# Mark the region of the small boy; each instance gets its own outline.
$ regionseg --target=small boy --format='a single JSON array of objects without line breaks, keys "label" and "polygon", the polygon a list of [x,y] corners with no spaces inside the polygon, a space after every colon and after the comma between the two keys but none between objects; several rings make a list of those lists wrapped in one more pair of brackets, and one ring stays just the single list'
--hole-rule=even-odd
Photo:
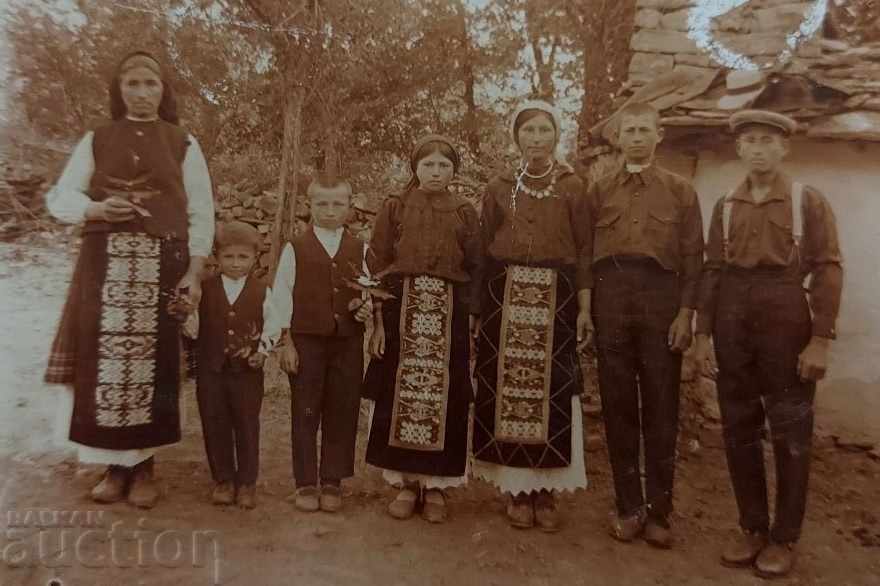
[{"label": "small boy", "polygon": [[[353,476],[355,445],[363,368],[363,350],[364,322],[371,318],[372,303],[361,301],[361,294],[347,285],[364,270],[365,243],[345,230],[344,225],[350,214],[352,189],[348,181],[321,175],[308,186],[313,225],[284,247],[274,282],[273,302],[279,314],[279,320],[289,328],[282,331],[281,368],[289,375],[291,395],[293,471],[297,491],[289,498],[299,510],[335,512],[342,507],[341,479]],[[317,449],[317,434],[320,425],[321,431],[320,476]]]},{"label": "small boy", "polygon": [[281,329],[277,314],[271,304],[271,289],[250,274],[260,250],[260,236],[255,228],[243,222],[233,221],[217,227],[216,252],[220,274],[204,281],[198,312],[191,315],[184,324],[184,333],[190,337],[197,337],[197,397],[208,459],[215,485],[211,498],[215,505],[229,505],[235,502],[242,508],[251,509],[256,506],[255,491],[259,462],[259,418],[263,395],[263,364],[267,353],[277,342]]}]

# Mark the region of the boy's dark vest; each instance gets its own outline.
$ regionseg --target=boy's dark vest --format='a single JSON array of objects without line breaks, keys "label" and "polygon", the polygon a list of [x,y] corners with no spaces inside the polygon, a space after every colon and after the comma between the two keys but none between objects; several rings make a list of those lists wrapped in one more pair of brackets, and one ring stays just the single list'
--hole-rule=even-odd
[{"label": "boy's dark vest", "polygon": [[248,275],[246,283],[235,302],[230,307],[220,275],[205,280],[202,287],[202,296],[199,308],[199,329],[197,349],[199,367],[215,372],[220,372],[225,366],[238,371],[249,369],[246,358],[230,356],[245,347],[250,348],[251,353],[256,352],[263,329],[263,307],[267,286],[254,277]]},{"label": "boy's dark vest", "polygon": [[362,268],[364,243],[344,230],[337,255],[331,258],[315,235],[313,229],[308,229],[292,241],[296,260],[296,276],[293,294],[293,315],[290,329],[292,333],[328,336],[348,336],[361,333],[364,326],[356,321],[348,307],[350,301],[360,297],[360,293],[347,286],[346,281],[356,279]]},{"label": "boy's dark vest", "polygon": [[101,221],[87,221],[83,232],[108,231],[145,231],[153,236],[186,240],[188,236],[187,198],[183,182],[182,166],[189,143],[188,134],[180,127],[164,121],[139,122],[123,119],[95,129],[93,139],[94,172],[90,182],[89,195],[95,202],[107,199],[111,194],[108,190],[148,193],[154,191],[159,193],[141,199],[140,206],[150,211],[151,216],[120,224],[112,224]]}]

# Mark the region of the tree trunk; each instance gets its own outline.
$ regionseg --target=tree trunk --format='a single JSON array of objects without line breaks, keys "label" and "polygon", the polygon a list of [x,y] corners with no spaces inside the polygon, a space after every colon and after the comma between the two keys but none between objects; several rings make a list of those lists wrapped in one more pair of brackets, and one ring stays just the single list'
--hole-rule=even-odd
[{"label": "tree trunk", "polygon": [[583,67],[584,94],[579,118],[578,145],[583,148],[589,145],[588,132],[590,128],[613,112],[614,102],[613,98],[626,79],[631,54],[630,41],[634,26],[636,0],[593,0],[582,4],[583,22],[581,41],[584,56]]},{"label": "tree trunk", "polygon": [[273,281],[283,245],[295,235],[298,186],[298,174],[301,161],[302,110],[305,97],[305,88],[297,84],[287,95],[285,104],[283,128],[282,157],[278,187],[279,201],[273,229],[269,273]]},{"label": "tree trunk", "polygon": [[458,24],[458,33],[461,52],[463,57],[462,61],[461,74],[464,84],[464,93],[463,98],[466,108],[464,119],[465,134],[469,150],[475,158],[481,155],[479,130],[477,122],[477,106],[475,100],[475,93],[476,77],[474,71],[474,52],[469,35],[466,8],[463,1],[459,0],[456,4],[456,13]]}]

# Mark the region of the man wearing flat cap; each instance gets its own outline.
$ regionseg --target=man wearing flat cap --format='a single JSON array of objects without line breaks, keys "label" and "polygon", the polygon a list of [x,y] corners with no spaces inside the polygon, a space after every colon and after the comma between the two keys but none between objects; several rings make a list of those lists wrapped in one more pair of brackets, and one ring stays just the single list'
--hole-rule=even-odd
[{"label": "man wearing flat cap", "polygon": [[[697,359],[702,370],[715,374],[710,338],[714,338],[718,393],[727,459],[740,516],[741,531],[722,554],[722,564],[734,567],[752,567],[759,576],[772,578],[788,574],[793,566],[806,504],[813,425],[813,402],[817,381],[825,376],[830,342],[834,337],[842,286],[841,257],[834,214],[826,198],[814,188],[799,183],[782,172],[780,164],[789,151],[791,137],[798,124],[787,116],[769,111],[745,110],[732,115],[729,125],[737,138],[737,152],[749,174],[716,204],[711,219],[698,308],[697,329]],[[777,479],[775,519],[770,523],[762,443],[765,421],[769,422]]]}]

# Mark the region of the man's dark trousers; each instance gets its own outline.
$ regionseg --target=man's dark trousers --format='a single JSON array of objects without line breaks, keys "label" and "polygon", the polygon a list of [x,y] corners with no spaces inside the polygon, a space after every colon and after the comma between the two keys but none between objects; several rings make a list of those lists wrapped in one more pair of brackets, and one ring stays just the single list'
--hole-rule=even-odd
[{"label": "man's dark trousers", "polygon": [[770,525],[763,446],[765,420],[769,423],[775,460],[777,485],[775,516],[771,536],[774,541],[783,543],[796,541],[800,535],[806,504],[813,426],[813,404],[816,383],[801,381],[797,373],[798,358],[811,337],[811,317],[801,279],[789,269],[728,269],[723,273],[714,323],[714,340],[719,369],[718,392],[728,464],[740,514],[740,524],[745,531],[767,533]]},{"label": "man's dark trousers", "polygon": [[[647,503],[648,515],[664,524],[672,508],[676,442],[678,433],[679,393],[682,355],[671,351],[668,342],[669,329],[680,309],[681,289],[679,276],[649,259],[624,260],[611,258],[600,261],[594,268],[595,281],[592,304],[598,354],[598,376],[609,455],[613,474],[618,513],[625,517],[641,513]],[[641,436],[644,436],[646,478],[644,497],[639,464]]]}]

